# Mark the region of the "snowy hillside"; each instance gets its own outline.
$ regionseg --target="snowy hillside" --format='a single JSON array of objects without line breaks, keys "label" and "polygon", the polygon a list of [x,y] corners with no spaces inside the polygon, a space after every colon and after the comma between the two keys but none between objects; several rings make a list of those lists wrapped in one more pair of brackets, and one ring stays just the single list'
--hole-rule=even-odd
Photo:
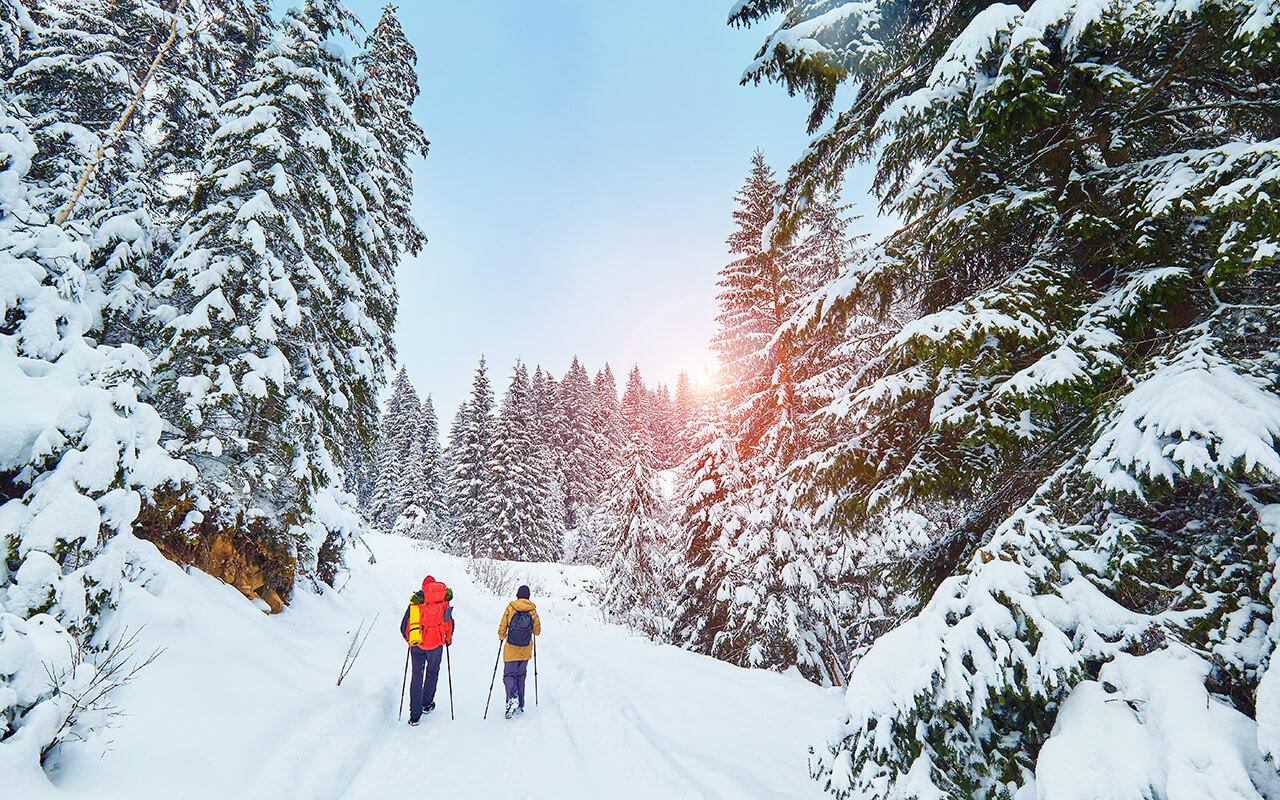
[{"label": "snowy hillside", "polygon": [[[838,691],[824,690],[793,676],[739,668],[669,646],[659,646],[599,620],[599,614],[580,586],[598,575],[592,567],[515,564],[517,575],[532,586],[544,625],[538,657],[539,704],[518,720],[503,720],[500,680],[487,721],[481,718],[497,649],[496,625],[506,601],[477,585],[466,572],[466,562],[396,536],[369,535],[376,563],[371,566],[352,554],[352,572],[340,591],[299,595],[283,614],[267,617],[227,584],[167,562],[146,542],[129,543],[145,589],[131,584],[111,624],[141,630],[140,651],[163,647],[166,651],[116,698],[129,713],[110,731],[64,748],[50,782],[35,768],[21,776],[6,762],[6,798],[360,798],[413,796],[429,781],[433,796],[457,798],[740,797],[820,797],[822,788],[807,778],[806,746],[820,739],[841,705]],[[449,719],[447,678],[442,674],[436,709],[415,729],[395,717],[406,651],[396,629],[408,596],[427,572],[454,587],[457,631],[451,655],[456,720]],[[353,632],[376,615],[378,620],[343,686],[334,685]]]}]

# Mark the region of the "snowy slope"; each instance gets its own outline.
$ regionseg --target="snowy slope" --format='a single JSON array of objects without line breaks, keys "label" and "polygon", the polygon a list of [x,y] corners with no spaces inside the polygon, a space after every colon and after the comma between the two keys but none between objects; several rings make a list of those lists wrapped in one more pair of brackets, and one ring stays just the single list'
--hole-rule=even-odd
[{"label": "snowy slope", "polygon": [[[633,636],[605,623],[575,587],[591,577],[589,568],[521,564],[534,587],[545,634],[539,638],[539,706],[532,706],[532,674],[528,712],[521,720],[503,720],[500,677],[488,721],[481,718],[498,645],[495,627],[506,602],[473,583],[463,562],[403,538],[369,534],[377,564],[356,563],[342,592],[297,595],[289,610],[267,618],[229,586],[164,561],[148,543],[136,542],[134,558],[146,584],[125,596],[113,622],[139,628],[144,649],[165,647],[164,655],[117,695],[128,715],[105,738],[66,747],[51,784],[39,778],[25,780],[11,796],[27,798],[361,798],[414,796],[429,785],[434,796],[492,798],[796,798],[824,796],[807,776],[807,743],[820,740],[841,705],[839,692],[818,688],[796,677],[739,668]],[[396,719],[405,649],[396,629],[408,596],[427,571],[454,587],[457,631],[451,654],[456,720],[449,721],[447,686],[442,672],[437,709],[416,729]],[[353,631],[380,613],[362,654],[341,687],[334,684]]]}]

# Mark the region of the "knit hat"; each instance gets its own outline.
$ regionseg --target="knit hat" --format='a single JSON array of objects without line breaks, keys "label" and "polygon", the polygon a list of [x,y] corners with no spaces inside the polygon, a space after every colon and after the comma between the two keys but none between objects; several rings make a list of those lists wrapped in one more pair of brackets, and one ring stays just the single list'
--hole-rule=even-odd
[{"label": "knit hat", "polygon": [[517,591],[517,599],[529,599],[530,595],[530,588],[526,585],[521,585]]}]

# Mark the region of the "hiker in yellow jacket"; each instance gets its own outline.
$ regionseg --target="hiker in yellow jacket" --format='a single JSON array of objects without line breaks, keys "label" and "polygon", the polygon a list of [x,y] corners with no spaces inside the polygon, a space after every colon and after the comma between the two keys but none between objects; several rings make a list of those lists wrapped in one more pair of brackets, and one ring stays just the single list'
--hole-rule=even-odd
[{"label": "hiker in yellow jacket", "polygon": [[506,717],[509,718],[524,711],[525,684],[528,662],[533,652],[533,637],[540,634],[540,624],[535,605],[530,600],[530,591],[528,585],[521,585],[517,592],[517,599],[509,603],[499,624],[498,633],[500,639],[505,640],[503,651],[504,669],[504,684],[506,691]]}]

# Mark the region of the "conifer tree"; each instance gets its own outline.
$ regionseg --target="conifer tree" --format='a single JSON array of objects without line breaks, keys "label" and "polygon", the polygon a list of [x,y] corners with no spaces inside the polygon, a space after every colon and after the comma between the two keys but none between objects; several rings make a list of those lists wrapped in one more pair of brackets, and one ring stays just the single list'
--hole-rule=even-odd
[{"label": "conifer tree", "polygon": [[554,560],[559,554],[557,526],[547,502],[551,499],[551,477],[540,445],[533,434],[531,388],[527,371],[521,363],[517,362],[497,420],[489,457],[491,475],[486,500],[490,525],[483,533],[479,549],[490,557],[530,561]]},{"label": "conifer tree", "polygon": [[559,399],[560,417],[560,433],[557,443],[559,475],[565,498],[567,525],[575,528],[584,518],[585,512],[594,507],[598,497],[600,469],[595,430],[596,401],[590,378],[575,356],[568,371],[560,383]]},{"label": "conifer tree", "polygon": [[425,512],[425,491],[423,470],[424,452],[421,431],[422,424],[421,409],[416,392],[406,380],[408,390],[401,403],[394,433],[395,457],[399,465],[398,475],[393,494],[393,503],[387,515],[393,528],[398,519],[413,508],[415,519],[420,519]]},{"label": "conifer tree", "polygon": [[314,493],[335,481],[335,468],[350,440],[371,438],[378,377],[391,354],[395,296],[390,278],[397,227],[382,211],[379,196],[387,180],[383,150],[343,99],[353,95],[351,67],[327,39],[352,34],[355,19],[330,0],[311,0],[300,10],[287,11],[269,57],[257,60],[251,80],[222,110],[224,123],[207,147],[207,163],[196,184],[194,215],[184,229],[161,292],[170,338],[159,358],[161,409],[177,433],[176,449],[193,460],[201,474],[200,490],[228,524],[244,514],[261,515],[280,533],[289,532],[302,555],[318,548],[296,526],[307,518]]},{"label": "conifer tree", "polygon": [[[41,167],[49,165],[51,129],[36,133],[42,121],[27,112],[8,79],[13,68],[45,69],[35,61],[45,34],[57,35],[20,3],[0,1],[0,97],[0,287],[0,383],[7,398],[3,446],[0,450],[0,550],[0,621],[6,657],[0,672],[0,724],[5,730],[6,763],[16,770],[38,769],[40,755],[53,746],[73,707],[48,679],[49,664],[63,664],[79,644],[90,649],[103,614],[111,609],[128,579],[122,563],[105,548],[112,536],[132,533],[140,513],[157,493],[194,479],[194,471],[160,447],[162,421],[145,399],[150,367],[146,353],[132,344],[102,342],[106,300],[82,236],[91,230],[51,223],[61,195],[61,176]],[[91,656],[76,668],[76,681],[93,682],[97,668]],[[78,69],[86,67],[82,52],[63,52],[63,59]],[[88,129],[69,129],[72,138]]]},{"label": "conifer tree", "polygon": [[[805,449],[796,365],[796,336],[787,323],[800,304],[804,270],[797,247],[770,247],[767,233],[778,188],[758,151],[734,215],[737,226],[728,243],[736,258],[721,273],[719,330],[713,343],[728,379],[722,388],[726,416],[720,436],[728,436],[737,450],[734,461],[746,476],[743,485],[720,501],[732,508],[732,525],[707,529],[708,519],[724,518],[723,510],[705,509],[701,491],[688,487],[681,492],[688,506],[681,517],[695,529],[686,532],[684,566],[691,577],[682,587],[680,633],[687,645],[740,665],[785,669],[793,665],[813,681],[840,681],[845,650],[836,586],[839,570],[828,565],[832,548],[805,510],[793,507],[798,490],[786,474]],[[685,472],[687,480],[707,481],[699,472],[717,467],[724,457],[714,453],[723,441],[716,437],[700,446],[712,450],[697,457],[700,468]]]},{"label": "conifer tree", "polygon": [[621,454],[628,440],[627,427],[623,417],[615,379],[610,367],[608,363],[594,378],[592,389],[592,414],[597,466],[596,485],[603,488],[621,466]]},{"label": "conifer tree", "polygon": [[602,607],[617,618],[628,620],[653,636],[665,636],[668,626],[668,572],[665,565],[666,532],[664,526],[666,511],[664,502],[649,464],[653,457],[645,453],[638,430],[633,436],[621,459],[625,467],[611,482],[598,513],[600,546],[607,563]]},{"label": "conifer tree", "polygon": [[388,4],[383,9],[380,19],[365,41],[364,50],[355,60],[364,73],[360,78],[358,100],[355,104],[362,122],[381,142],[389,174],[383,196],[386,212],[395,224],[400,251],[417,254],[425,241],[425,236],[412,218],[410,206],[412,187],[409,158],[426,156],[429,145],[424,133],[412,116],[412,106],[419,92],[416,64],[416,52],[405,36],[396,15],[396,7]]},{"label": "conifer tree", "polygon": [[450,543],[474,557],[482,544],[491,540],[493,523],[488,502],[492,482],[490,456],[494,432],[493,397],[487,376],[485,359],[481,357],[473,382],[471,397],[459,411],[450,439],[449,450],[451,469],[448,480],[449,504],[451,518]]},{"label": "conifer tree", "polygon": [[[853,533],[871,531],[877,515],[939,501],[965,504],[962,520],[936,533],[923,556],[892,579],[917,591],[917,615],[872,646],[852,674],[845,724],[814,762],[814,775],[837,796],[924,794],[996,799],[1029,791],[1096,796],[1115,787],[1089,784],[1090,775],[1122,775],[1135,796],[1164,796],[1183,790],[1174,775],[1201,775],[1206,798],[1267,793],[1239,764],[1280,752],[1273,638],[1256,636],[1274,614],[1273,561],[1257,548],[1275,546],[1269,489],[1280,475],[1274,349],[1277,207],[1276,84],[1277,18],[1249,2],[1215,2],[1180,8],[1122,1],[1094,6],[849,5],[835,15],[826,3],[740,3],[733,20],[746,24],[787,9],[748,75],[779,80],[813,100],[812,131],[831,116],[842,78],[863,87],[837,124],[823,129],[791,172],[776,240],[799,228],[800,208],[854,160],[873,160],[884,205],[908,222],[812,306],[806,327],[856,312],[911,310],[862,380],[848,390],[840,423],[858,434],[814,466],[815,481],[848,487],[832,521]],[[1113,732],[1120,726],[1166,756],[1156,765],[1134,763]],[[1203,742],[1229,740],[1228,728],[1247,731],[1242,740],[1212,756],[1175,745],[1192,727]],[[1187,697],[1207,711],[1176,734],[1161,725]],[[1075,771],[1071,742],[1100,741],[1088,774]],[[1216,599],[1229,573],[1233,601]],[[908,681],[885,682],[921,665]]]},{"label": "conifer tree", "polygon": [[628,437],[640,441],[640,451],[645,457],[652,458],[656,443],[653,433],[654,413],[652,397],[643,382],[638,366],[634,366],[629,374],[627,384],[622,397],[620,409]]},{"label": "conifer tree", "polygon": [[431,398],[429,394],[424,400],[420,414],[420,424],[418,433],[419,449],[421,453],[420,462],[422,495],[416,500],[426,513],[431,537],[440,537],[447,519],[447,505],[445,493],[445,474],[439,437],[438,423]]},{"label": "conifer tree", "polygon": [[699,417],[698,403],[691,380],[687,372],[682,370],[678,375],[673,403],[673,421],[676,463],[683,462],[691,453],[692,432],[690,428]]}]

